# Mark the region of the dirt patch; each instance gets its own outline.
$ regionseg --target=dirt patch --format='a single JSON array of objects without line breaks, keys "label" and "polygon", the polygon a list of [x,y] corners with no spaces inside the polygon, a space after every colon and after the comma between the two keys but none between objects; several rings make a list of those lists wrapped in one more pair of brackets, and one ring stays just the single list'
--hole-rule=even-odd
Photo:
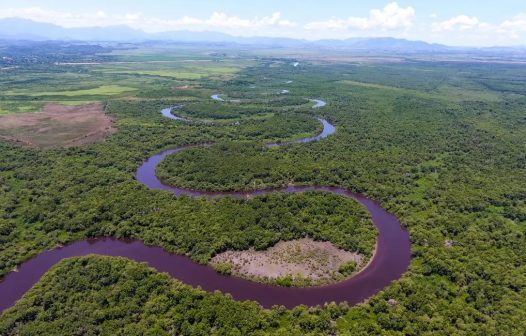
[{"label": "dirt patch", "polygon": [[197,86],[183,85],[181,86],[174,86],[173,89],[175,91],[186,91],[193,90],[198,88]]},{"label": "dirt patch", "polygon": [[[360,268],[366,261],[363,255],[342,250],[331,243],[315,241],[309,238],[299,240],[280,242],[266,251],[256,251],[252,249],[244,251],[227,251],[217,255],[210,262],[216,269],[233,275],[264,282],[276,283],[286,285],[295,285],[299,286],[331,283],[341,280]],[[355,268],[350,272],[341,273],[342,266],[354,264]]]},{"label": "dirt patch", "polygon": [[69,147],[98,142],[103,139],[109,134],[113,133],[117,130],[113,127],[113,121],[104,112],[104,107],[102,103],[94,103],[77,106],[66,106],[53,103],[45,105],[40,112],[32,113],[25,113],[3,116],[0,117],[0,138],[5,140],[42,148],[61,147]]}]

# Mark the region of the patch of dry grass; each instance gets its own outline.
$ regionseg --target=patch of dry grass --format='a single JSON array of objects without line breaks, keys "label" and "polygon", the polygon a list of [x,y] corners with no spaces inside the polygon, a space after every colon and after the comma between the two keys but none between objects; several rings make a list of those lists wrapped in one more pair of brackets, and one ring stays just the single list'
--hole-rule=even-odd
[{"label": "patch of dry grass", "polygon": [[331,243],[315,241],[309,238],[304,238],[299,240],[289,241],[283,241],[264,251],[257,251],[253,249],[242,251],[227,251],[217,255],[210,262],[214,267],[219,266],[223,267],[227,264],[231,265],[229,273],[233,275],[264,282],[278,283],[285,278],[290,279],[290,285],[302,286],[300,285],[324,284],[334,282],[342,279],[343,275],[338,273],[340,266],[350,262],[356,263],[357,269],[364,264],[364,256],[340,249]]},{"label": "patch of dry grass", "polygon": [[69,147],[98,142],[110,134],[116,131],[112,124],[112,120],[104,112],[104,108],[102,103],[94,103],[76,106],[67,106],[53,103],[49,103],[44,106],[40,112],[32,113],[22,113],[4,116],[0,116],[0,139],[37,147],[42,148],[65,147]]}]

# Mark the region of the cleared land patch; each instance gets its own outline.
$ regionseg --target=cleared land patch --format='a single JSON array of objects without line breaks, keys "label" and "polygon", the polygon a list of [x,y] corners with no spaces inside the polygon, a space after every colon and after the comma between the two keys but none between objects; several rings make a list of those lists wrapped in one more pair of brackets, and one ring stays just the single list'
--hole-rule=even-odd
[{"label": "cleared land patch", "polygon": [[253,249],[242,251],[228,251],[218,254],[209,262],[220,272],[264,282],[275,283],[286,286],[296,286],[331,283],[348,276],[364,265],[365,257],[360,254],[346,251],[337,247],[330,242],[315,241],[309,238],[305,238],[297,240],[282,241],[264,251],[257,251]]},{"label": "cleared land patch", "polygon": [[0,139],[43,148],[60,147],[69,147],[98,142],[107,135],[116,131],[112,125],[112,121],[104,112],[103,103],[94,103],[77,106],[66,106],[54,103],[50,103],[45,105],[41,111],[36,113],[22,113],[0,117]]}]

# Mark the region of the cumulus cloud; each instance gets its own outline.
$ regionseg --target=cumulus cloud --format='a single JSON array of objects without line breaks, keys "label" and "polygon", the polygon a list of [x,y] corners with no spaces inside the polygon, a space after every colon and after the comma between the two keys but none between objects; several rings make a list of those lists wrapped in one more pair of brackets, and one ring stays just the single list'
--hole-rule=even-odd
[{"label": "cumulus cloud", "polygon": [[474,16],[463,15],[459,15],[442,22],[436,22],[432,24],[432,31],[435,32],[445,32],[443,31],[454,32],[471,31],[476,33],[495,34],[501,34],[516,35],[522,32],[526,32],[526,13],[521,13],[500,23],[489,23],[481,21],[480,19]]},{"label": "cumulus cloud", "polygon": [[280,12],[274,12],[271,16],[259,17],[248,19],[240,18],[236,16],[228,16],[227,14],[220,12],[214,12],[209,18],[203,19],[193,17],[185,16],[179,19],[171,20],[157,20],[157,24],[162,24],[169,27],[191,29],[191,28],[208,29],[220,28],[229,29],[249,29],[253,30],[259,28],[276,26],[279,27],[293,27],[297,24],[288,20],[282,19]]},{"label": "cumulus cloud", "polygon": [[526,13],[521,13],[500,23],[491,23],[483,22],[476,17],[472,17],[465,15],[461,15],[453,17],[445,21],[433,23],[432,28],[433,32],[452,31],[457,31],[476,30],[482,32],[516,33],[522,32],[526,32]]},{"label": "cumulus cloud", "polygon": [[433,34],[441,34],[447,38],[459,38],[471,45],[477,44],[494,44],[498,45],[507,44],[513,44],[524,39],[526,31],[526,13],[521,13],[511,18],[501,22],[493,23],[484,22],[477,17],[465,15],[459,15],[444,21],[436,22],[431,25]]},{"label": "cumulus cloud", "polygon": [[141,13],[125,13],[121,15],[110,15],[103,11],[99,10],[92,12],[78,13],[50,10],[38,7],[28,7],[26,8],[0,8],[0,18],[18,17],[32,20],[40,22],[46,22],[55,24],[66,27],[108,26],[118,24],[123,24],[132,25],[138,21],[142,15]]},{"label": "cumulus cloud", "polygon": [[14,8],[0,9],[0,18],[15,17],[19,17],[42,22],[50,22],[65,27],[107,26],[114,25],[123,24],[149,31],[164,31],[172,29],[205,30],[219,30],[231,32],[238,30],[243,33],[255,33],[262,29],[275,27],[280,28],[287,28],[296,27],[296,23],[282,18],[281,12],[275,12],[269,16],[246,18],[242,18],[235,16],[230,16],[222,12],[215,12],[207,18],[200,18],[189,16],[184,16],[180,18],[170,19],[164,19],[153,17],[148,17],[139,12],[133,13],[126,13],[118,15],[111,15],[101,10],[95,11],[92,13],[74,13],[50,10],[45,9],[38,7],[31,7],[27,8]]},{"label": "cumulus cloud", "polygon": [[308,23],[303,27],[309,30],[318,30],[322,29],[337,30],[357,29],[362,30],[378,29],[385,30],[392,30],[404,28],[408,28],[412,26],[415,14],[415,10],[410,6],[405,8],[400,7],[397,2],[391,2],[382,9],[372,9],[367,17],[354,17],[352,16],[345,19],[338,18],[334,18],[324,21],[319,21]]},{"label": "cumulus cloud", "polygon": [[338,17],[298,23],[285,18],[279,11],[262,16],[250,17],[242,17],[219,11],[205,17],[190,15],[182,16],[174,16],[169,13],[162,17],[155,17],[139,12],[107,12],[101,9],[95,8],[90,12],[70,12],[62,10],[53,10],[36,6],[13,8],[5,8],[0,5],[0,18],[15,17],[30,19],[35,21],[52,23],[65,27],[79,27],[124,25],[150,32],[158,32],[176,30],[207,31],[217,31],[239,36],[279,36],[312,39],[387,36],[414,39],[422,39],[441,43],[457,45],[497,45],[526,43],[526,13],[521,13],[500,22],[485,22],[481,18],[464,13],[442,21],[433,13],[417,22],[415,8],[410,6],[402,7],[396,2],[390,2],[382,8],[370,10],[367,15],[360,16]]},{"label": "cumulus cloud", "polygon": [[476,17],[472,17],[465,15],[460,15],[451,18],[445,21],[440,22],[432,24],[432,30],[435,32],[445,31],[464,30],[476,28],[480,23],[479,19]]},{"label": "cumulus cloud", "polygon": [[48,10],[42,8],[36,7],[30,7],[28,8],[12,8],[0,9],[0,18],[17,17],[25,18],[34,20],[39,21],[50,22],[52,21],[63,22],[71,20],[74,16],[70,13]]},{"label": "cumulus cloud", "polygon": [[521,13],[510,19],[505,21],[501,23],[500,27],[505,30],[511,30],[515,32],[526,32],[526,13]]}]

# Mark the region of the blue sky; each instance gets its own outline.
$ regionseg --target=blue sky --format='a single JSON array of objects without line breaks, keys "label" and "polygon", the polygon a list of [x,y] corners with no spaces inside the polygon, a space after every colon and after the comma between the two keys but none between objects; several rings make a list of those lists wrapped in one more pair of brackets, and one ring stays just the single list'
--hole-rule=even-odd
[{"label": "blue sky", "polygon": [[217,31],[243,36],[280,36],[311,39],[380,36],[389,36],[416,39],[453,45],[526,45],[526,0],[477,1],[473,0],[400,1],[306,0],[297,1],[287,0],[244,1],[240,0],[152,0],[148,1],[130,0],[98,0],[82,1],[48,0],[30,1],[26,0],[10,1],[0,0],[0,18],[17,16],[68,27],[91,26],[105,26],[115,24],[124,24],[135,28],[153,32],[170,30]]}]

